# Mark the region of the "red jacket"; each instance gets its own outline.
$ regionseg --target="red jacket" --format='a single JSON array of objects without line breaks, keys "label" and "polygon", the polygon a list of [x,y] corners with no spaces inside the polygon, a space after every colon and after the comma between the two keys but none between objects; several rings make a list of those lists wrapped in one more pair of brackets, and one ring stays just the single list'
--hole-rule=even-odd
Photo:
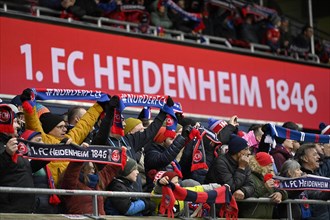
[{"label": "red jacket", "polygon": [[[83,190],[94,190],[83,183],[79,179],[80,171],[83,164],[82,162],[70,162],[65,172],[62,184],[62,189]],[[93,214],[92,196],[82,195],[84,196],[65,196],[64,199],[65,205],[67,210],[66,210],[68,214]],[[107,186],[113,179],[117,175],[120,168],[110,164],[106,166],[98,173],[99,177],[99,181],[102,181],[103,185]],[[100,215],[105,215],[104,206],[104,201],[103,196],[98,196],[98,211]],[[103,190],[97,185],[96,190]]]}]

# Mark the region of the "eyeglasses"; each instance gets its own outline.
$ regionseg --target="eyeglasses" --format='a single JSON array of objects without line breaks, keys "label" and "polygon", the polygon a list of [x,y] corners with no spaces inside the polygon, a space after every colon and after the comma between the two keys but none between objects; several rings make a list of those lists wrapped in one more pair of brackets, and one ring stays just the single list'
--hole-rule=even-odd
[{"label": "eyeglasses", "polygon": [[64,130],[62,129],[66,128],[64,129],[68,128],[64,125],[59,125],[55,127],[58,129]]}]

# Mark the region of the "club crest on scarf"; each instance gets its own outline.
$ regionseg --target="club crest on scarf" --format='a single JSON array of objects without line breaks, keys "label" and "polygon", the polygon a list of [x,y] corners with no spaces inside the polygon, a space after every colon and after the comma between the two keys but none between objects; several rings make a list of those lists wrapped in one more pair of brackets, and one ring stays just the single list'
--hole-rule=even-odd
[{"label": "club crest on scarf", "polygon": [[8,105],[4,104],[0,104],[0,132],[13,133],[14,133],[13,123],[15,115],[15,114]]},{"label": "club crest on scarf", "polygon": [[120,159],[120,152],[118,150],[114,150],[111,155],[111,160],[115,162],[118,162]]},{"label": "club crest on scarf", "polygon": [[17,154],[22,155],[24,155],[28,153],[29,151],[28,147],[22,142],[20,142],[19,141],[18,146]]},{"label": "club crest on scarf", "polygon": [[199,150],[197,150],[194,155],[193,157],[193,161],[196,163],[200,162],[203,157],[202,152]]},{"label": "club crest on scarf", "polygon": [[10,124],[11,122],[11,112],[8,110],[4,108],[1,108],[0,111],[0,123],[5,124]]}]

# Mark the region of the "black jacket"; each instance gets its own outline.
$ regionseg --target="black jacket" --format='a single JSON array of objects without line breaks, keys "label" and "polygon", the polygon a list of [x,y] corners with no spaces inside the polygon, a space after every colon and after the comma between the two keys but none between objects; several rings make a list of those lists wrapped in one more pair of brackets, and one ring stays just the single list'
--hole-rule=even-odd
[{"label": "black jacket", "polygon": [[237,190],[242,190],[245,195],[245,199],[254,195],[254,190],[253,183],[251,177],[251,169],[248,167],[244,170],[238,168],[238,163],[232,158],[230,154],[226,153],[225,155],[221,155],[215,159],[208,172],[205,179],[205,183],[217,183],[222,185],[225,184],[229,184],[232,194]]},{"label": "black jacket", "polygon": [[[181,135],[178,135],[174,140],[172,144],[168,147],[167,148],[159,145],[156,143],[152,142],[147,145],[144,150],[145,154],[144,167],[145,165],[145,172],[147,175],[149,171],[154,169],[155,170],[159,171],[163,170],[167,170],[166,168],[176,157],[184,146],[185,140]],[[153,184],[153,179],[151,179],[148,175],[146,176],[147,182],[147,191],[152,191],[154,185]]]},{"label": "black jacket", "polygon": [[[18,157],[17,163],[13,162],[11,157],[5,150],[5,145],[10,138],[6,135],[0,132],[0,186],[13,187],[34,188],[32,173],[44,166],[49,162],[41,161],[35,161],[31,160],[31,162],[24,158]],[[35,206],[35,198],[34,194],[8,193],[0,193],[0,213],[33,213]]]}]

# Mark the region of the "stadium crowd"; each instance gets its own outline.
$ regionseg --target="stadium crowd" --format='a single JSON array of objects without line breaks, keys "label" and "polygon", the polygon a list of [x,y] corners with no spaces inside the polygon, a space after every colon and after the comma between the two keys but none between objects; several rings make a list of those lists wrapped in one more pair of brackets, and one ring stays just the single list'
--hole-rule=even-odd
[{"label": "stadium crowd", "polygon": [[[32,89],[25,89],[21,94],[12,99],[10,103],[0,103],[0,186],[49,188],[91,190],[100,190],[124,192],[149,192],[161,195],[168,186],[174,191],[183,192],[189,202],[189,209],[191,217],[205,217],[209,215],[210,204],[206,203],[198,205],[199,197],[227,191],[218,191],[222,187],[228,188],[238,204],[238,217],[253,218],[287,218],[286,205],[280,203],[287,199],[306,199],[329,200],[330,196],[329,187],[325,191],[300,188],[293,190],[285,190],[279,186],[275,175],[290,178],[300,178],[310,174],[320,177],[330,177],[330,126],[320,122],[320,134],[305,134],[308,141],[314,138],[315,142],[301,142],[278,135],[269,141],[270,124],[252,124],[248,131],[240,131],[238,115],[234,115],[227,121],[210,117],[206,126],[191,118],[185,117],[183,111],[174,111],[174,100],[170,97],[166,97],[166,104],[160,108],[156,117],[152,119],[149,107],[144,106],[137,117],[125,118],[121,110],[121,97],[108,95],[99,99],[88,109],[78,106],[71,107],[65,115],[52,114],[48,108],[35,100],[36,94]],[[47,213],[92,214],[92,197],[72,195],[65,196],[6,193],[1,192],[0,197],[0,213]],[[123,168],[113,163],[80,162],[76,160],[64,161],[54,156],[53,160],[30,160],[25,158],[19,144],[24,141],[47,147],[53,146],[54,151],[61,146],[73,145],[77,148],[87,149],[96,145],[121,150],[125,149],[127,157]],[[163,214],[163,199],[128,197],[122,198],[98,196],[98,207],[100,215],[149,216]],[[330,218],[329,205],[309,204],[293,204],[294,219],[319,219],[326,220]],[[280,126],[287,133],[301,132],[296,123],[289,121]],[[239,201],[250,197],[261,198],[270,198],[270,203],[240,203]],[[171,212],[176,216],[181,216],[183,212],[183,201],[177,199]],[[218,211],[227,206],[217,206]]]},{"label": "stadium crowd", "polygon": [[[198,0],[12,0],[11,2],[16,2],[20,4],[31,4],[49,8],[60,11],[60,17],[65,18],[70,18],[78,20],[84,20],[85,15],[97,17],[105,17],[116,20],[137,23],[139,27],[134,31],[142,33],[147,33],[150,25],[156,26],[158,31],[158,36],[166,36],[166,30],[172,29],[177,30],[197,36],[204,40],[203,35],[215,36],[225,38],[234,46],[249,48],[251,43],[268,45],[270,49],[269,52],[277,55],[286,56],[298,57],[307,59],[310,52],[311,54],[311,38],[313,35],[313,29],[308,25],[303,26],[300,33],[293,33],[290,27],[290,19],[282,13],[280,7],[263,7],[258,5],[259,1],[227,0],[212,0],[208,1]],[[328,39],[322,39],[314,35],[314,42],[315,54],[318,56],[321,63],[329,63],[330,43]],[[117,27],[122,27],[118,23]]]}]

